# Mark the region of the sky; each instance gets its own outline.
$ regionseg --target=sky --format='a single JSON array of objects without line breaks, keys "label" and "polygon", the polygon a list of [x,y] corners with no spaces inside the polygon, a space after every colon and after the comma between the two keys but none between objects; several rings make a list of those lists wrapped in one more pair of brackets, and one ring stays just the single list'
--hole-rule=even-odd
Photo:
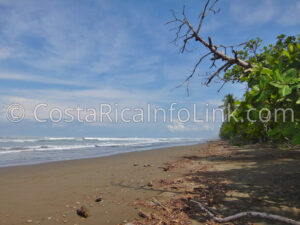
[{"label": "sky", "polygon": [[[180,11],[186,5],[186,13],[192,23],[196,26],[204,2],[199,0],[151,0],[109,0],[71,0],[0,0],[0,136],[91,136],[114,137],[193,137],[214,138],[218,136],[220,122],[197,122],[193,121],[183,122],[177,118],[171,121],[168,112],[166,122],[162,120],[164,115],[158,113],[158,121],[145,121],[136,123],[105,119],[102,121],[90,122],[78,120],[68,123],[64,112],[66,108],[82,108],[84,112],[80,115],[85,118],[90,108],[96,109],[98,114],[102,104],[111,104],[113,117],[120,118],[120,109],[127,107],[131,109],[138,107],[146,111],[149,103],[151,109],[158,108],[169,109],[172,103],[176,103],[174,113],[184,107],[190,110],[196,105],[198,117],[204,118],[204,112],[221,105],[223,96],[229,93],[241,98],[245,89],[244,85],[228,84],[218,93],[221,84],[213,82],[209,87],[204,86],[205,74],[208,70],[208,62],[201,63],[198,75],[191,80],[188,96],[185,87],[175,88],[186,78],[201,55],[205,54],[205,49],[195,45],[190,46],[190,51],[179,55],[180,42],[172,43],[175,36],[174,25],[166,25],[172,18],[171,10]],[[264,46],[274,42],[279,34],[298,35],[300,28],[300,0],[220,0],[216,7],[221,9],[217,15],[208,15],[201,30],[201,37],[210,36],[215,44],[231,45],[244,42],[252,38],[261,37]],[[24,108],[24,118],[18,122],[10,122],[7,114],[11,104],[17,104]],[[60,114],[52,108],[60,109],[62,113],[62,122],[51,122],[52,117],[59,118]],[[44,122],[37,121],[34,117],[34,111],[38,104],[48,104],[38,108],[38,118]],[[126,111],[126,118],[132,118],[134,111]]]}]

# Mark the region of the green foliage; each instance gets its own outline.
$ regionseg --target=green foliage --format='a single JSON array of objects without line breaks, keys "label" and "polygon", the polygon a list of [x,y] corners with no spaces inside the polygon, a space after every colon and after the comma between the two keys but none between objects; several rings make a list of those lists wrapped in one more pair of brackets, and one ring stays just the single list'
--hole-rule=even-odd
[{"label": "green foliage", "polygon": [[[251,64],[253,68],[250,73],[244,74],[244,68],[239,66],[235,66],[230,70],[225,73],[224,77],[229,80],[246,83],[248,87],[241,102],[235,102],[232,108],[236,108],[233,114],[238,121],[232,120],[224,122],[220,131],[220,137],[232,140],[236,138],[242,139],[248,141],[265,141],[270,140],[281,143],[286,142],[290,143],[294,145],[300,144],[300,37],[279,35],[276,45],[270,45],[266,47],[259,53],[256,52],[261,40],[258,39],[250,41],[242,50],[238,52],[239,56]],[[224,98],[224,106],[228,99]]]}]

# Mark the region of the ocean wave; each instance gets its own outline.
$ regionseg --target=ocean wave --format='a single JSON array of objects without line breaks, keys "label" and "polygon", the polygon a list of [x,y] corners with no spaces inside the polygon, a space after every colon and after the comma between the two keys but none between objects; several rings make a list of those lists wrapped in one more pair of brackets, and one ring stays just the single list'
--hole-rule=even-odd
[{"label": "ocean wave", "polygon": [[37,146],[15,147],[4,147],[0,148],[0,154],[15,153],[25,152],[36,151],[46,151],[61,150],[80,149],[89,148],[93,148],[98,147],[95,145],[45,145],[41,146]]},{"label": "ocean wave", "polygon": [[[63,151],[65,150],[95,148],[112,148],[123,147],[130,148],[128,147],[139,148],[147,148],[153,146],[164,146],[170,144],[170,145],[174,144],[177,145],[181,143],[199,142],[203,139],[197,138],[115,138],[93,137],[81,137],[83,138],[75,137],[44,137],[42,138],[0,138],[0,154],[17,153],[39,151],[54,151],[59,150]],[[26,142],[33,142],[33,144],[26,144]],[[13,144],[15,143],[25,143],[23,144]]]},{"label": "ocean wave", "polygon": [[0,143],[7,142],[14,142],[18,143],[27,142],[51,141],[73,141],[71,140],[78,141],[136,141],[141,142],[145,141],[150,142],[167,142],[172,141],[170,142],[178,141],[182,141],[199,140],[199,138],[135,138],[117,138],[97,137],[42,137],[40,138],[0,138]]},{"label": "ocean wave", "polygon": [[0,139],[1,144],[2,143],[11,142],[21,143],[26,142],[35,142],[39,140],[37,139],[2,139],[4,138]]},{"label": "ocean wave", "polygon": [[80,149],[89,148],[104,147],[108,147],[137,146],[145,146],[150,144],[148,143],[121,143],[105,142],[107,143],[95,144],[75,145],[47,145],[27,146],[22,146],[4,147],[0,147],[0,154],[11,153],[17,152],[15,153],[23,152],[32,151],[61,150]]},{"label": "ocean wave", "polygon": [[75,137],[43,137],[41,138],[0,138],[0,143],[5,143],[14,142],[18,143],[31,142],[51,141],[73,141],[71,140],[79,141],[83,141],[84,139],[85,138]]}]

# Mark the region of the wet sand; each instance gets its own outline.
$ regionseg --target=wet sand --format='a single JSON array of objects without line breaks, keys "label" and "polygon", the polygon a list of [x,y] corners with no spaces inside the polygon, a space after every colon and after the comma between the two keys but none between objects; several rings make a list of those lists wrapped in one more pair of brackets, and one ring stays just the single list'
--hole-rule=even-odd
[{"label": "wet sand", "polygon": [[[160,168],[164,163],[176,160],[182,156],[188,154],[194,154],[201,151],[206,148],[207,144],[200,144],[193,146],[184,146],[167,148],[148,151],[121,154],[108,157],[57,162],[36,165],[0,168],[0,198],[1,202],[0,217],[0,224],[4,225],[35,224],[40,224],[44,225],[51,224],[118,224],[122,222],[130,221],[137,217],[138,209],[130,204],[138,198],[145,198],[156,195],[158,191],[152,190],[147,185],[148,183],[176,176],[176,173],[166,173]],[[88,209],[90,216],[86,219],[77,216],[75,210],[84,204]],[[103,198],[102,202],[96,203],[95,199],[99,197]]]}]

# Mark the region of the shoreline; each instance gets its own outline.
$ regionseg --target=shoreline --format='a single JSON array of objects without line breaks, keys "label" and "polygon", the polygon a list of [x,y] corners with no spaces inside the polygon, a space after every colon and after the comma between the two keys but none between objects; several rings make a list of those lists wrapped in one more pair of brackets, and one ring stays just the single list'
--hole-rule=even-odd
[{"label": "shoreline", "polygon": [[[24,166],[6,167],[0,169],[0,197],[2,205],[0,212],[0,224],[17,225],[55,225],[68,224],[72,225],[115,224],[125,224],[131,221],[136,221],[132,224],[151,224],[148,216],[153,214],[153,218],[166,221],[171,220],[160,207],[153,207],[153,199],[160,201],[164,207],[168,207],[167,212],[180,209],[182,213],[171,214],[172,219],[185,222],[179,224],[212,224],[203,213],[193,205],[186,205],[189,199],[200,199],[222,215],[230,215],[246,210],[261,211],[300,220],[300,175],[298,171],[300,164],[300,149],[283,151],[260,145],[251,145],[240,147],[233,146],[225,142],[215,140],[196,145],[180,146],[119,154],[105,157],[54,162]],[[75,211],[84,205],[89,211],[88,218],[79,217]],[[250,219],[251,224],[278,224],[269,221]],[[245,218],[241,224],[248,224],[249,220]],[[185,210],[190,207],[194,208],[190,212]],[[138,215],[141,211],[146,219]],[[101,202],[95,202],[97,198],[101,198]]]},{"label": "shoreline", "polygon": [[[46,224],[56,224],[67,219],[66,224],[79,224],[83,221],[87,224],[93,224],[96,222],[102,224],[116,224],[120,223],[124,220],[133,220],[136,216],[136,209],[129,206],[138,197],[145,197],[153,195],[154,191],[147,191],[142,189],[137,191],[132,190],[128,191],[117,183],[129,183],[135,186],[147,185],[147,183],[174,176],[174,174],[162,173],[161,167],[166,163],[177,159],[187,154],[192,154],[196,151],[202,151],[209,142],[196,145],[180,146],[125,153],[104,157],[53,162],[39,164],[7,167],[0,168],[0,196],[1,202],[5,205],[0,212],[0,224],[27,224],[27,221],[31,221]],[[81,204],[91,206],[91,217],[85,220],[77,216],[73,211]],[[100,204],[96,204],[93,200],[100,196],[104,199]],[[98,213],[92,211],[100,210]]]},{"label": "shoreline", "polygon": [[[192,142],[194,143],[187,143],[171,144],[168,146],[154,146],[142,148],[129,147],[129,149],[134,149],[130,151],[126,150],[128,149],[124,149],[123,153],[122,151],[114,153],[108,153],[99,156],[95,155],[85,157],[83,156],[77,158],[61,159],[56,159],[47,161],[35,162],[19,163],[7,165],[0,166],[0,170],[3,168],[17,167],[28,166],[38,165],[52,163],[68,161],[79,160],[90,159],[108,157],[117,155],[121,154],[125,154],[129,153],[136,152],[150,151],[163,149],[167,148],[190,146],[197,145],[205,143],[209,141],[216,141],[220,139],[204,139],[198,143]],[[62,151],[68,151],[63,149],[62,149]]]}]

